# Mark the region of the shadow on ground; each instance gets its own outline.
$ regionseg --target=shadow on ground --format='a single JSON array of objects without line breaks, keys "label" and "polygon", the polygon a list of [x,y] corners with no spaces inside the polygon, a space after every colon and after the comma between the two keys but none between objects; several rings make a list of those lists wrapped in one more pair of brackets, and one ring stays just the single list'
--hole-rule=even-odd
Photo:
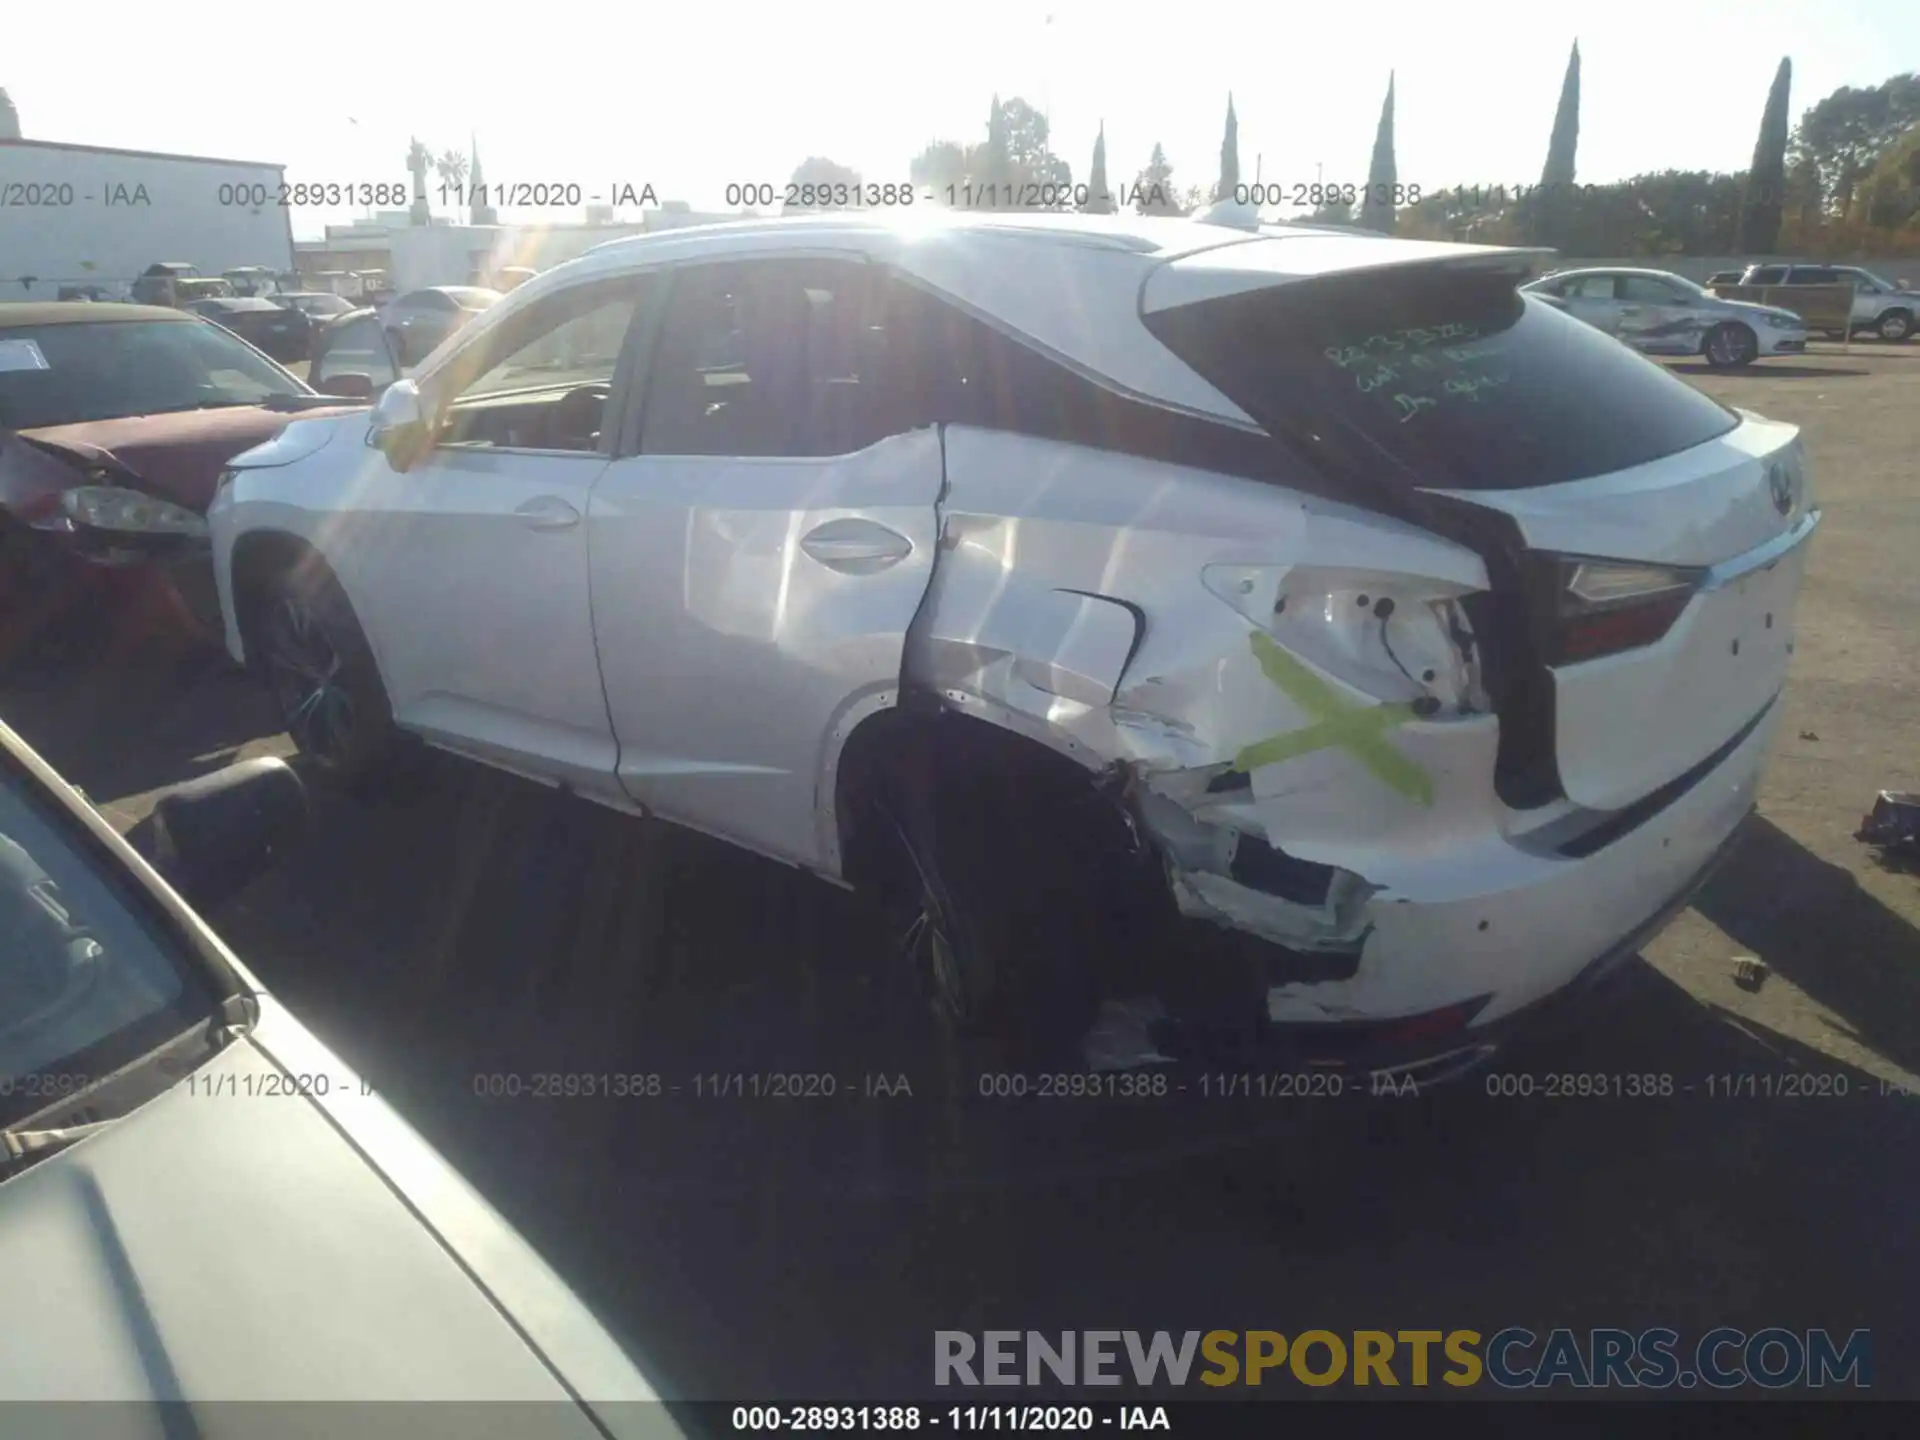
[{"label": "shadow on ground", "polygon": [[1695,901],[1695,908],[1739,945],[1849,1024],[1860,1042],[1910,1072],[1920,1072],[1920,931],[1869,894],[1849,870],[1819,858],[1764,817],[1755,817],[1740,848]]},{"label": "shadow on ground", "polygon": [[[248,963],[523,1228],[675,1397],[932,1398],[933,1329],[1572,1328],[1870,1327],[1889,1362],[1920,1337],[1916,1229],[1903,1221],[1920,1172],[1920,1108],[1824,1056],[1742,1028],[1641,963],[1621,972],[1570,1032],[1524,1038],[1483,1077],[1432,1097],[1217,1100],[1191,1075],[1184,1096],[986,1099],[899,1006],[872,920],[851,898],[775,864],[449,761],[400,798],[370,807],[319,794],[313,831],[279,868],[211,918]],[[1912,960],[1911,940],[1765,825],[1702,906],[1779,970],[1911,1054],[1870,972]],[[104,796],[107,776],[188,778],[208,736],[249,731],[252,696],[207,685],[198,699],[129,698],[130,712],[44,707],[23,725],[9,696],[0,709],[38,745],[49,725],[75,781]],[[534,1098],[540,1075],[642,1076],[634,1098]],[[233,710],[225,722],[116,728],[115,715],[187,716],[196,704]],[[1821,1094],[1790,1098],[1735,1076],[1825,1075]],[[1819,938],[1838,913],[1856,953],[1835,963]],[[1881,1364],[1877,1393],[1915,1393],[1895,1364]],[[799,1095],[772,1095],[774,1076],[799,1077]]]}]

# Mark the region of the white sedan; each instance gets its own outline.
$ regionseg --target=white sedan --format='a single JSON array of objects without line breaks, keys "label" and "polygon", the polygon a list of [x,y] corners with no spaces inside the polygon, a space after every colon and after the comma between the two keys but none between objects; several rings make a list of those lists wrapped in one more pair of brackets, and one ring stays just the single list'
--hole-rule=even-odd
[{"label": "white sedan", "polygon": [[1105,1003],[1201,990],[1200,1010],[1240,1015],[1292,1057],[1437,1077],[1484,1059],[1513,1023],[1627,956],[1699,883],[1748,814],[1779,715],[1812,510],[1797,430],[1720,404],[1516,286],[1534,257],[1494,248],[1164,218],[849,216],[693,228],[614,242],[528,282],[446,342],[366,413],[296,422],[234,463],[210,512],[230,650],[271,682],[299,747],[350,785],[376,784],[403,739],[420,740],[616,807],[693,827],[898,905],[905,951],[941,1016],[1039,1056],[1079,1042]]},{"label": "white sedan", "polygon": [[1780,307],[1723,299],[1678,274],[1648,269],[1590,268],[1555,272],[1523,287],[1646,355],[1704,357],[1713,368],[1740,368],[1762,357],[1805,354],[1808,333],[1801,315]]}]

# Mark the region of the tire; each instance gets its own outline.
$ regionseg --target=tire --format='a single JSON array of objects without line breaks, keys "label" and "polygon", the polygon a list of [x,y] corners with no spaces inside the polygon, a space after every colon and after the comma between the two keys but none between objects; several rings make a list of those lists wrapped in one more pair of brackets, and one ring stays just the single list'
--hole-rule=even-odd
[{"label": "tire", "polygon": [[1103,988],[1094,962],[1107,960],[1115,947],[1099,897],[1108,879],[1103,847],[1077,826],[1049,824],[1049,801],[952,765],[942,766],[917,787],[904,780],[892,787],[876,820],[888,833],[891,851],[885,899],[914,1002],[948,1041],[988,1068],[1084,1068],[1080,1046],[1098,1011]]},{"label": "tire", "polygon": [[1746,325],[1735,322],[1727,322],[1714,327],[1704,339],[1701,352],[1710,367],[1717,369],[1741,368],[1751,364],[1757,358],[1759,348],[1756,334]]},{"label": "tire", "polygon": [[1882,314],[1876,323],[1875,330],[1881,340],[1890,343],[1905,343],[1911,339],[1914,327],[1914,318],[1911,312],[1903,309],[1895,309]]},{"label": "tire", "polygon": [[274,695],[291,740],[311,768],[348,791],[362,792],[389,774],[400,750],[400,736],[376,661],[345,595],[329,570],[317,563],[282,571],[260,593],[247,621],[247,648],[250,661]]}]

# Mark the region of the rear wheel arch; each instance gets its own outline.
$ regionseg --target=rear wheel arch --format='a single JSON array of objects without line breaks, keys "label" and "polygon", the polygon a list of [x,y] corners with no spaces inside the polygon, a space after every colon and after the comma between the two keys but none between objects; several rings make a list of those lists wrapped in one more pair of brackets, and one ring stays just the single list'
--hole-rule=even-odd
[{"label": "rear wheel arch", "polygon": [[974,776],[981,787],[1020,791],[1030,787],[1039,796],[1098,795],[1105,766],[1083,743],[1054,730],[1047,739],[1035,733],[1045,726],[1014,727],[991,715],[970,714],[948,707],[937,697],[910,690],[902,703],[870,714],[853,729],[839,750],[823,800],[829,800],[843,879],[859,889],[885,878],[873,868],[876,825],[885,825],[877,810],[918,767],[926,767],[934,779],[953,775]]},{"label": "rear wheel arch", "polygon": [[[930,928],[944,933],[948,975],[933,982],[933,1008],[961,1029],[990,1031],[1021,1053],[1064,1059],[1091,1022],[1119,938],[1143,933],[1156,901],[1168,900],[1163,885],[1142,882],[1160,874],[1158,856],[1139,847],[1124,802],[1097,769],[1057,746],[954,708],[925,691],[908,693],[906,704],[872,713],[849,735],[836,768],[832,790],[844,880],[876,902],[907,949],[899,958],[917,973],[931,967],[911,938]],[[1114,917],[1140,912],[1132,925]]]}]

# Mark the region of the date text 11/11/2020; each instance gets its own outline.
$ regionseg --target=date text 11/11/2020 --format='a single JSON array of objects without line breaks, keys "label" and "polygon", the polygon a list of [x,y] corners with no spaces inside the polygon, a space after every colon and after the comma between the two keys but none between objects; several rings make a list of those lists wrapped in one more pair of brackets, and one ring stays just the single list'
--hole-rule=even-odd
[{"label": "date text 11/11/2020", "polygon": [[[734,182],[724,187],[723,206],[734,209],[877,209],[919,204],[955,209],[1020,210],[1086,210],[1099,198],[1088,182],[987,182],[970,180],[938,185],[857,182]],[[1315,205],[1347,200],[1368,192],[1370,187],[1319,183],[1288,185],[1277,183],[1236,187],[1234,201],[1244,205]],[[1168,184],[1135,182],[1108,187],[1104,193],[1114,211],[1181,214],[1179,193]],[[1422,191],[1418,185],[1373,186],[1394,205],[1416,203]]]}]

